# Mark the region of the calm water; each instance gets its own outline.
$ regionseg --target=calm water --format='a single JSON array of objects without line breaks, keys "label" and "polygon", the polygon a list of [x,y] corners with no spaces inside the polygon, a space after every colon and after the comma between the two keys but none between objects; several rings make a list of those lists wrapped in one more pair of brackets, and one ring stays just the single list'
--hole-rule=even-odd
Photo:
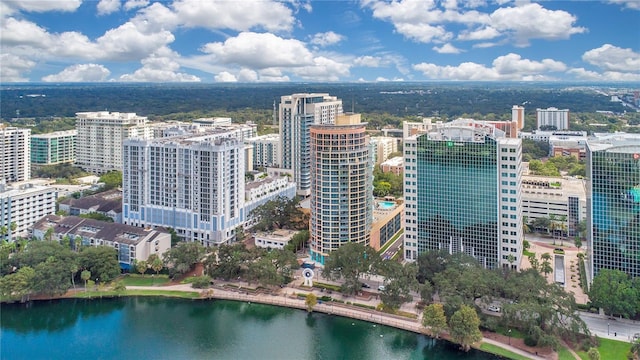
[{"label": "calm water", "polygon": [[347,360],[404,359],[498,359],[493,356],[479,352],[460,353],[455,345],[400,330],[350,319],[314,313],[310,315],[303,311],[264,305],[224,301],[209,301],[141,297],[129,298],[90,300],[66,300],[37,302],[26,305],[2,305],[1,310],[0,359],[22,359],[230,359],[234,360],[253,359],[343,359]]}]

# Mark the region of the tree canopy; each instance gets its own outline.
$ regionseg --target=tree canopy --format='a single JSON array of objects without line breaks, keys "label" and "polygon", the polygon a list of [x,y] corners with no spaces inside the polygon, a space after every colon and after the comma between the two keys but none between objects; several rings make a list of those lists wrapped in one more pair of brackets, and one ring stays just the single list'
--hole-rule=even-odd
[{"label": "tree canopy", "polygon": [[370,271],[376,271],[380,257],[373,248],[360,243],[348,242],[331,252],[328,258],[325,262],[325,266],[322,274],[330,280],[335,280],[342,279],[344,282],[342,286],[342,292],[346,294],[354,294],[361,289],[360,279],[361,275]]},{"label": "tree canopy", "polygon": [[640,281],[634,281],[625,273],[619,270],[601,269],[593,280],[589,293],[589,298],[594,306],[602,308],[606,314],[623,316],[627,318],[633,317],[640,312],[640,288],[636,285],[640,285]]}]

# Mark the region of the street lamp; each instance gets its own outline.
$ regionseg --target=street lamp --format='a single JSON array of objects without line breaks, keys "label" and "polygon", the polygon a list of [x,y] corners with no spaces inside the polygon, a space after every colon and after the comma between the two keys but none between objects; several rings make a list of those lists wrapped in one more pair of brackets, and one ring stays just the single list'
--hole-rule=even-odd
[{"label": "street lamp", "polygon": [[509,341],[509,345],[511,345],[511,338],[510,333],[511,335],[511,329],[509,329],[508,332]]},{"label": "street lamp", "polygon": [[610,335],[609,329],[610,325],[610,323],[607,323],[607,334]]}]

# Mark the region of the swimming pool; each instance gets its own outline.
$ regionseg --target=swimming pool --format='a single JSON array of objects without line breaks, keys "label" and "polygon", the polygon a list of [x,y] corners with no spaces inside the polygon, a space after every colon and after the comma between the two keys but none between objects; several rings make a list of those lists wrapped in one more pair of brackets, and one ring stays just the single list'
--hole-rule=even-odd
[{"label": "swimming pool", "polygon": [[384,210],[393,209],[396,205],[396,203],[392,201],[379,201],[378,204],[378,208]]}]

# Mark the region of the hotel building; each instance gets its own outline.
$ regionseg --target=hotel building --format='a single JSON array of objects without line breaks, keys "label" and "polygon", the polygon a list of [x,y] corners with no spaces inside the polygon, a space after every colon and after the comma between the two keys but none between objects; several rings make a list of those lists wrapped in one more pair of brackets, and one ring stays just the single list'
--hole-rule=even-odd
[{"label": "hotel building", "polygon": [[64,163],[73,163],[75,160],[75,149],[77,130],[68,130],[43,134],[31,135],[31,165],[54,165]]},{"label": "hotel building", "polygon": [[30,140],[31,130],[12,127],[4,127],[0,124],[0,182],[4,181],[7,183],[29,180],[31,175],[30,162]]},{"label": "hotel building", "polygon": [[310,126],[317,124],[333,124],[337,116],[342,114],[342,101],[328,94],[316,94],[302,93],[282,96],[279,106],[279,120],[281,168],[288,171],[297,185],[297,194],[305,197],[311,194],[311,179]]},{"label": "hotel building", "polygon": [[151,127],[147,126],[147,118],[138,116],[134,113],[105,112],[82,112],[76,113],[76,128],[77,132],[76,151],[76,165],[91,173],[100,174],[115,170],[122,170],[123,162],[122,146],[125,140],[131,138],[150,139],[152,135]]},{"label": "hotel building", "polygon": [[522,152],[521,139],[506,138],[504,132],[488,124],[465,119],[460,119],[439,126],[434,130],[407,138],[404,145],[405,167],[404,175],[405,223],[404,258],[409,261],[415,261],[420,253],[430,250],[444,250],[451,254],[463,252],[474,257],[486,268],[509,267],[518,269],[522,252],[522,209],[521,188],[522,166],[521,162]]},{"label": "hotel building", "polygon": [[632,277],[640,277],[640,134],[610,134],[598,140],[588,140],[587,147],[587,230],[591,280],[602,269],[614,269],[623,271]]},{"label": "hotel building", "polygon": [[369,245],[373,214],[373,189],[372,180],[373,162],[369,140],[366,134],[365,124],[360,122],[360,114],[337,115],[336,124],[310,125],[310,173],[311,177],[310,192],[310,254],[312,260],[323,264],[330,252],[349,242],[355,242]]}]

